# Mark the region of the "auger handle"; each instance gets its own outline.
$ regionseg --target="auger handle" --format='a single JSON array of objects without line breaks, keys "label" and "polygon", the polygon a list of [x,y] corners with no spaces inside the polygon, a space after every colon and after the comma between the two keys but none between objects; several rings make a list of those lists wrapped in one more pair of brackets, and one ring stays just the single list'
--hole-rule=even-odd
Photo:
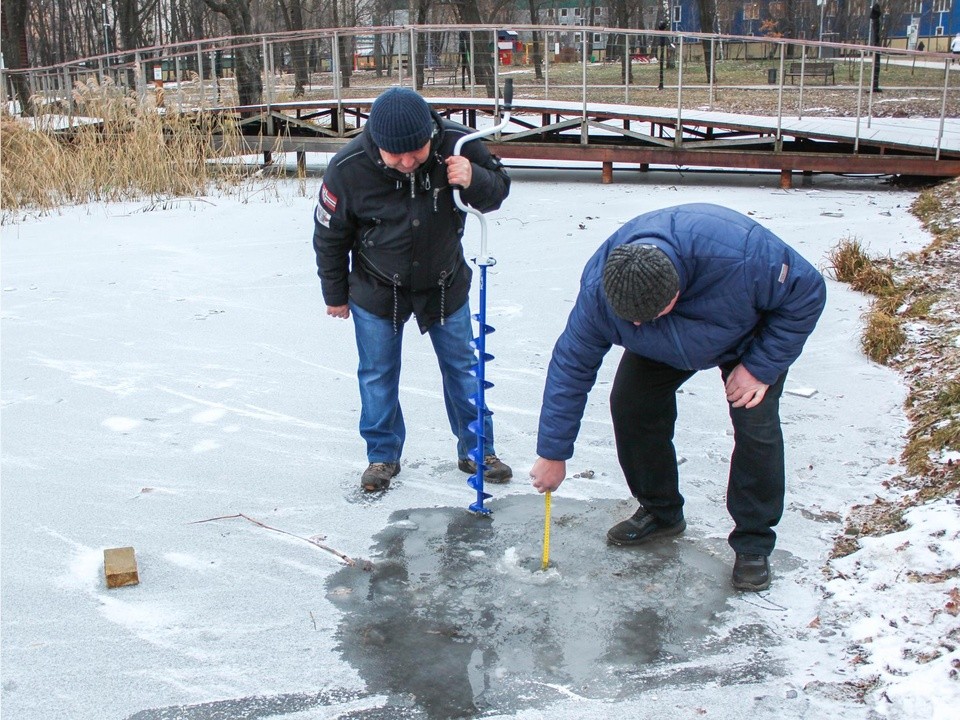
[{"label": "auger handle", "polygon": [[[474,140],[489,136],[501,131],[509,124],[512,105],[513,87],[513,78],[505,80],[503,104],[504,113],[500,121],[497,125],[479,130],[461,137],[457,141],[454,148],[454,155],[461,155],[463,145]],[[486,221],[482,212],[466,204],[462,200],[459,186],[453,189],[453,197],[458,208],[476,217],[480,223],[481,235],[480,253],[478,259],[481,263],[494,264],[487,256],[486,247]]]}]

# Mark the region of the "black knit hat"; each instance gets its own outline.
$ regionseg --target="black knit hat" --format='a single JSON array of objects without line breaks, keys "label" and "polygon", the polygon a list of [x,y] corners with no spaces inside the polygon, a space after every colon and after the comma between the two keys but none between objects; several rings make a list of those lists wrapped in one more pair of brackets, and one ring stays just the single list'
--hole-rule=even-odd
[{"label": "black knit hat", "polygon": [[377,147],[390,153],[398,154],[416,151],[423,147],[433,134],[434,123],[428,103],[416,92],[406,87],[392,87],[381,94],[374,102],[365,127],[370,133]]},{"label": "black knit hat", "polygon": [[647,322],[653,320],[666,309],[678,292],[679,280],[676,269],[666,254],[655,246],[638,243],[629,243],[616,247],[609,255],[604,266],[603,285],[607,300],[618,317],[631,322]]}]

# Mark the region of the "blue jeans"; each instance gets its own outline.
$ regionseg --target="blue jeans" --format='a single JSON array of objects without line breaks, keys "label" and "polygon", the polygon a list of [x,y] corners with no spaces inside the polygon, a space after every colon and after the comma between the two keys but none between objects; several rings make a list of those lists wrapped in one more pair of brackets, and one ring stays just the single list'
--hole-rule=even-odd
[{"label": "blue jeans", "polygon": [[[673,441],[677,412],[676,390],[694,374],[627,352],[623,354],[611,393],[611,409],[619,461],[632,494],[646,510],[664,524],[674,524],[683,518],[683,498],[680,492],[676,453]],[[779,406],[786,376],[785,372],[767,391],[762,401],[752,409],[728,407],[734,431],[734,444],[728,477],[727,508],[735,523],[735,528],[727,538],[735,552],[768,555],[774,550],[776,536],[774,529],[783,514],[785,489],[784,446],[779,413]],[[731,363],[720,368],[722,381],[726,379],[737,363]]]},{"label": "blue jeans", "polygon": [[[379,317],[350,302],[350,308],[353,318],[359,358],[358,377],[362,408],[359,426],[361,436],[366,441],[368,462],[400,462],[405,440],[405,425],[399,399],[399,385],[403,328],[402,324],[394,331],[392,319]],[[477,446],[477,436],[467,425],[477,419],[477,409],[470,399],[477,391],[477,379],[472,372],[476,364],[476,356],[470,342],[474,338],[468,301],[461,308],[440,322],[434,323],[428,331],[441,371],[444,401],[451,430],[458,441],[457,448],[458,458],[465,458]],[[494,453],[492,420],[488,413],[484,419],[484,454]]]}]

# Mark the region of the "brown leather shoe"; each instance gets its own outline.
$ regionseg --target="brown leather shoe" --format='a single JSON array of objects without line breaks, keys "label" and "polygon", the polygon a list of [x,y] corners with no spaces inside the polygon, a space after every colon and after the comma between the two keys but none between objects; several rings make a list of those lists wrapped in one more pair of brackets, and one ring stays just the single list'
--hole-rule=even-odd
[{"label": "brown leather shoe", "polygon": [[[484,458],[484,480],[491,483],[498,484],[509,482],[512,477],[512,469],[504,463],[494,454],[487,454]],[[471,475],[476,474],[477,470],[476,464],[472,459],[466,458],[461,458],[458,462],[458,466],[461,471]]]},{"label": "brown leather shoe", "polygon": [[361,480],[362,489],[367,492],[376,492],[388,489],[391,479],[400,473],[400,463],[371,463],[362,475]]}]

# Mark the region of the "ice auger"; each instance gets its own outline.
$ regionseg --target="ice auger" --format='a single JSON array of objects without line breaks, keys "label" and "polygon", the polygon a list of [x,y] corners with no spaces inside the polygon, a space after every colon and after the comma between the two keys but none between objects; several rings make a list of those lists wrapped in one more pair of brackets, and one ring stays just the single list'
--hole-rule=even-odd
[{"label": "ice auger", "polygon": [[[497,261],[487,254],[486,239],[486,220],[483,213],[463,203],[458,187],[453,193],[456,204],[460,209],[475,216],[480,221],[481,239],[479,256],[471,259],[480,269],[478,313],[472,316],[478,323],[478,334],[471,343],[477,354],[477,361],[474,370],[477,381],[477,392],[470,398],[477,410],[477,418],[468,425],[477,437],[477,446],[467,454],[475,461],[476,471],[466,482],[476,490],[477,500],[468,507],[471,512],[485,515],[491,513],[483,502],[492,495],[484,492],[485,450],[484,419],[494,414],[485,405],[485,391],[495,385],[485,379],[486,362],[494,359],[493,355],[486,353],[485,342],[487,334],[494,332],[494,328],[486,323],[486,270]],[[509,124],[512,102],[512,79],[505,79],[501,121],[497,124],[461,137],[455,145],[454,154],[460,156],[462,147],[465,143],[500,132]]]}]

